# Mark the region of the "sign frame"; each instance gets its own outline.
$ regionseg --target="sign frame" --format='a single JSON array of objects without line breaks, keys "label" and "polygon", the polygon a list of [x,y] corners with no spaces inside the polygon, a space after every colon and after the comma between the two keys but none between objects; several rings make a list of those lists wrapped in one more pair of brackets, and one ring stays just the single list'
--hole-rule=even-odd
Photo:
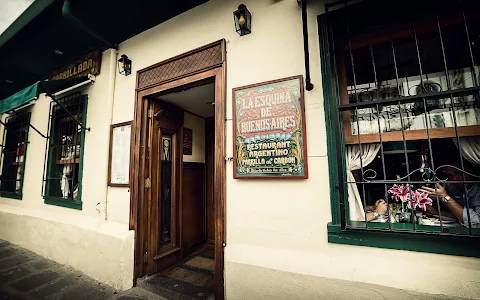
[{"label": "sign frame", "polygon": [[[132,121],[127,121],[129,122],[125,122],[116,124],[112,124],[110,130],[110,144],[109,151],[108,174],[108,186],[115,187],[130,187],[130,166],[132,153],[131,152],[132,138],[133,134],[132,125]],[[128,170],[129,174],[127,183],[122,183],[112,182],[112,173],[111,175],[112,169],[113,147],[114,133],[114,129],[118,128],[120,127],[130,127],[129,150],[130,151],[129,156],[129,163]]]},{"label": "sign frame", "polygon": [[96,76],[100,74],[101,60],[102,56],[100,51],[95,50],[83,56],[76,59],[76,60],[71,62],[56,69],[53,73],[49,74],[48,79],[51,80],[59,80],[66,79],[83,76],[87,76],[89,74]]},{"label": "sign frame", "polygon": [[[233,138],[233,174],[234,179],[262,179],[272,180],[295,179],[308,179],[308,163],[306,131],[304,94],[304,83],[302,75],[298,75],[253,84],[234,88],[232,90],[232,120],[233,124],[232,128]],[[236,93],[242,90],[256,88],[261,89],[267,85],[286,82],[287,81],[298,80],[299,88],[299,98],[294,100],[299,102],[299,108],[298,112],[301,118],[301,125],[298,127],[302,136],[301,138],[303,149],[301,149],[301,153],[303,156],[303,175],[286,175],[282,174],[276,175],[265,173],[260,173],[257,175],[238,175],[237,169],[238,167],[237,162],[238,158],[237,147],[237,103]]]},{"label": "sign frame", "polygon": [[[184,127],[183,129],[183,133],[182,146],[183,155],[187,155],[192,156],[193,154],[193,130],[189,128]],[[187,145],[186,143],[187,141]]]}]

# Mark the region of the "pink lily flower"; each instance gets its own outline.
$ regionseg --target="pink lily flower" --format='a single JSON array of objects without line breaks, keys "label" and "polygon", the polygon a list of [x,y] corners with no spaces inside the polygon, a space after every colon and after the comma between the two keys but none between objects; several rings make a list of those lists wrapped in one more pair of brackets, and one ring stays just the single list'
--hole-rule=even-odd
[{"label": "pink lily flower", "polygon": [[[388,192],[392,194],[392,199],[396,200],[400,200],[402,202],[408,202],[408,199],[409,201],[411,196],[410,193],[410,185],[408,184],[404,185],[400,185],[394,184],[393,187],[388,190]],[[413,191],[412,194],[413,196]]]},{"label": "pink lily flower", "polygon": [[412,206],[414,209],[418,207],[419,207],[423,210],[426,211],[426,205],[432,205],[433,201],[429,198],[427,193],[421,193],[417,191],[415,191],[414,193],[413,191],[413,196],[414,200],[412,202]]}]

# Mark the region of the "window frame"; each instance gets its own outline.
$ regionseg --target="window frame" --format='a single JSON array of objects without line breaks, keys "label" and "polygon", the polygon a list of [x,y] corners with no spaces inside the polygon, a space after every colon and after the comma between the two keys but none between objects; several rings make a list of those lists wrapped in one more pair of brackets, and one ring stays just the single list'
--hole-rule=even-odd
[{"label": "window frame", "polygon": [[[49,139],[47,140],[44,164],[47,167],[44,167],[44,190],[43,195],[44,203],[46,204],[75,209],[82,210],[83,206],[82,196],[83,184],[83,172],[84,154],[85,134],[86,130],[81,129],[80,138],[80,152],[78,166],[79,164],[78,175],[78,196],[76,200],[46,195],[50,188],[50,181],[46,179],[50,176],[54,164],[56,164],[58,150],[51,153],[50,148],[51,145],[50,138],[57,138],[58,129],[56,127],[57,120],[52,116],[52,112],[58,104],[52,102],[49,114],[50,114],[49,123]],[[79,101],[83,103],[82,116],[82,120],[79,120],[84,127],[86,127],[88,102],[88,95],[79,95],[80,99]],[[58,99],[58,101],[62,101],[62,99]]]},{"label": "window frame", "polygon": [[[29,130],[30,126],[29,126],[31,119],[31,112],[19,112],[15,114],[7,116],[5,122],[8,126],[8,118],[13,117],[19,118],[21,122],[25,122],[25,137],[24,146],[23,161],[21,166],[22,168],[20,182],[20,193],[10,192],[0,190],[0,197],[8,198],[18,200],[23,200],[23,189],[25,170],[27,150],[29,142]],[[3,144],[5,144],[8,130],[4,125],[3,138]],[[4,153],[2,153],[2,158],[1,165],[2,169],[1,171],[3,176],[4,161],[5,157]],[[2,145],[4,147],[7,145]]]},{"label": "window frame", "polygon": [[337,69],[337,63],[333,45],[327,13],[317,16],[321,68],[322,86],[324,101],[324,106],[326,133],[328,169],[329,175],[329,190],[332,221],[327,224],[328,243],[373,247],[452,255],[474,257],[480,257],[480,238],[469,236],[441,235],[434,232],[410,232],[375,230],[347,228],[348,204],[342,199],[348,199],[347,186],[342,183],[346,180],[345,144],[345,130],[340,127],[343,122],[343,117],[339,113],[337,106],[341,101],[340,75]]}]

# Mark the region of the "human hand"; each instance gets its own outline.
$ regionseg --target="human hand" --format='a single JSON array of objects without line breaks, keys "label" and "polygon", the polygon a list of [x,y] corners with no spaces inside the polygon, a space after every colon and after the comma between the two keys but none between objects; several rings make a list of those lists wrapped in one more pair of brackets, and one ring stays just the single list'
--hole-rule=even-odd
[{"label": "human hand", "polygon": [[444,187],[437,183],[436,186],[436,192],[434,188],[428,188],[430,187],[421,186],[423,187],[416,190],[423,193],[427,193],[429,197],[434,198],[434,199],[438,196],[439,199],[441,199],[447,196],[447,195],[446,191]]},{"label": "human hand", "polygon": [[376,212],[380,215],[384,215],[387,211],[387,207],[386,202],[382,199],[378,200],[377,200],[375,204],[375,212]]}]

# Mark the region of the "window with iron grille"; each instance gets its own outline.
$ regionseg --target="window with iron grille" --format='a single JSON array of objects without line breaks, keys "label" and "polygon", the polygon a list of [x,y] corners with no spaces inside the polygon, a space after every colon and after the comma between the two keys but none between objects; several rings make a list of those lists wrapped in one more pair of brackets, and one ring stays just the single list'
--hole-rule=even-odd
[{"label": "window with iron grille", "polygon": [[329,163],[340,166],[339,172],[331,171],[333,224],[339,224],[342,231],[359,232],[387,232],[477,238],[480,234],[480,6],[478,1],[401,1],[395,6],[389,1],[366,0],[362,1],[340,1],[326,6],[327,13],[318,17],[322,60],[322,65],[329,147]]},{"label": "window with iron grille", "polygon": [[2,156],[2,164],[0,182],[0,196],[17,199],[22,199],[23,182],[25,166],[27,145],[28,143],[28,133],[30,117],[30,112],[25,112],[23,113],[18,113],[7,117],[4,124]]},{"label": "window with iron grille", "polygon": [[45,160],[45,170],[43,195],[45,200],[45,203],[78,209],[82,208],[81,196],[82,192],[83,148],[85,136],[85,132],[75,119],[85,126],[86,122],[87,96],[77,93],[58,100],[61,106],[52,101],[50,109],[49,135]]}]

